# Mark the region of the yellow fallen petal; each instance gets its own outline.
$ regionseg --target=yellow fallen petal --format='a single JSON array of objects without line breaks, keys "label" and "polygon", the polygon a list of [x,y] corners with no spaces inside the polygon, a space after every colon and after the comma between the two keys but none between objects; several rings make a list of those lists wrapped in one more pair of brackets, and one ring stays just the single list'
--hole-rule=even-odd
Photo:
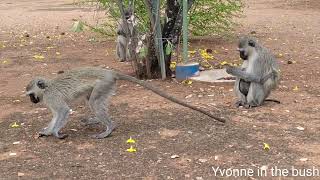
[{"label": "yellow fallen petal", "polygon": [[44,59],[44,56],[40,55],[34,55],[33,58],[38,59]]},{"label": "yellow fallen petal", "polygon": [[126,142],[129,143],[135,143],[135,142],[134,138],[133,140],[131,136]]},{"label": "yellow fallen petal", "polygon": [[228,64],[228,62],[224,61],[219,64],[224,65]]},{"label": "yellow fallen petal", "polygon": [[131,146],[130,148],[125,151],[129,152],[136,152],[137,150]]},{"label": "yellow fallen petal", "polygon": [[266,150],[266,151],[270,150],[270,148],[269,144],[265,143],[263,143],[264,145],[264,150]]},{"label": "yellow fallen petal", "polygon": [[299,90],[298,86],[295,86],[293,89],[293,91],[298,91]]},{"label": "yellow fallen petal", "polygon": [[191,85],[193,83],[192,80],[187,79],[187,80],[182,81],[183,84]]},{"label": "yellow fallen petal", "polygon": [[195,51],[188,51],[189,54],[195,54],[197,52]]},{"label": "yellow fallen petal", "polygon": [[5,64],[9,62],[8,61],[5,60],[1,63]]},{"label": "yellow fallen petal", "polygon": [[170,68],[173,69],[177,68],[176,67],[176,62],[171,62],[170,64]]},{"label": "yellow fallen petal", "polygon": [[61,53],[60,52],[56,52],[56,55],[60,55]]},{"label": "yellow fallen petal", "polygon": [[11,125],[11,128],[17,128],[21,126],[16,123],[18,122],[13,122],[15,123]]}]

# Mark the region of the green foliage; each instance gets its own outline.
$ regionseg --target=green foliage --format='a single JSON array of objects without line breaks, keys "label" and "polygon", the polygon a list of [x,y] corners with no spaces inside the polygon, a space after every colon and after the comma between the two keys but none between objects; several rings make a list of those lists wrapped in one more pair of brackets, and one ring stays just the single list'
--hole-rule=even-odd
[{"label": "green foliage", "polygon": [[169,41],[168,40],[165,48],[165,53],[166,55],[170,55],[173,50],[173,44]]},{"label": "green foliage", "polygon": [[142,58],[146,58],[148,50],[146,46],[143,46],[139,51],[139,57]]},{"label": "green foliage", "polygon": [[[189,12],[189,30],[192,35],[200,36],[217,34],[228,31],[232,30],[233,25],[235,25],[234,17],[238,16],[242,11],[243,4],[241,0],[194,0],[194,3],[192,7]],[[115,31],[116,27],[116,23],[120,17],[120,12],[117,4],[117,0],[98,0],[102,7],[106,9],[107,20],[104,26],[109,30]],[[146,5],[144,4],[144,0],[134,1],[134,9],[136,16],[138,20],[138,30],[141,32],[147,32],[149,27],[150,18],[147,12]],[[160,10],[162,15],[164,14],[166,2],[167,1],[161,0]],[[128,4],[128,0],[124,0],[126,7]],[[161,23],[164,23],[162,16],[161,18]]]},{"label": "green foliage", "polygon": [[240,14],[242,11],[243,3],[239,0],[196,0],[193,5],[189,14],[189,24],[190,24],[189,28],[193,35],[200,36],[218,34],[223,32],[230,31],[235,23],[233,18]]},{"label": "green foliage", "polygon": [[76,32],[82,32],[84,28],[84,26],[83,22],[79,21],[75,21],[73,24],[72,29],[71,27],[71,31]]},{"label": "green foliage", "polygon": [[[109,27],[115,31],[116,27],[121,15],[120,12],[117,2],[117,0],[98,0],[104,8],[106,9],[107,13],[106,13],[108,21],[104,24],[107,27]],[[140,1],[134,1],[134,9],[138,23],[138,28],[139,32],[146,32],[148,29],[148,23],[150,22],[146,7],[143,0],[138,0]],[[125,6],[126,7],[128,7],[128,0],[124,0]]]}]

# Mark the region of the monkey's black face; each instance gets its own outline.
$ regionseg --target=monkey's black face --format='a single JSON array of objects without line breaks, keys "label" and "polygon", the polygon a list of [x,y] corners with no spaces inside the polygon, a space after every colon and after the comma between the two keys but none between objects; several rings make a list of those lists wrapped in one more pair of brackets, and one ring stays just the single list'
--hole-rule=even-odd
[{"label": "monkey's black face", "polygon": [[241,59],[246,60],[248,59],[248,55],[246,54],[244,50],[239,50],[240,56]]},{"label": "monkey's black face", "polygon": [[36,95],[32,93],[30,94],[29,95],[31,102],[32,102],[36,104],[40,102],[40,99],[39,98],[35,96]]}]

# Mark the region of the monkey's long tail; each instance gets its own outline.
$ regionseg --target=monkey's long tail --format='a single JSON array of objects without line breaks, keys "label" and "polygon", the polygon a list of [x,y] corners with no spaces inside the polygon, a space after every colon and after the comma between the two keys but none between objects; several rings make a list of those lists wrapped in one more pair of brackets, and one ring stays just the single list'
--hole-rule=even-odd
[{"label": "monkey's long tail", "polygon": [[280,104],[281,102],[277,100],[271,99],[265,99],[265,101],[274,102]]},{"label": "monkey's long tail", "polygon": [[136,83],[146,88],[163,97],[171,101],[181,105],[189,108],[200,112],[220,122],[225,123],[225,119],[218,117],[215,116],[208,112],[182,101],[171,96],[161,91],[157,88],[153,86],[138,79],[131,76],[127,75],[117,72],[115,72],[117,78],[121,80],[126,80],[131,82]]}]

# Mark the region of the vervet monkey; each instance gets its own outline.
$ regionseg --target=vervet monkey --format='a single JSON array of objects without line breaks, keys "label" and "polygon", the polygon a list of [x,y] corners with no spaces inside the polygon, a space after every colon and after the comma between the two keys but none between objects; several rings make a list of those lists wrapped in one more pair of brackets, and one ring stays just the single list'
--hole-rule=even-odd
[{"label": "vervet monkey", "polygon": [[[127,30],[132,31],[133,25],[133,16],[132,11],[130,8],[125,11],[125,21],[122,17],[120,20],[118,24],[117,31],[117,37],[116,52],[118,60],[122,62],[130,59],[129,44],[130,39],[128,36],[130,32],[126,32]],[[128,25],[128,28],[125,26]],[[127,23],[123,22],[126,21]]]},{"label": "vervet monkey", "polygon": [[270,94],[273,89],[277,87],[278,83],[279,83],[280,73],[279,67],[273,54],[269,50],[258,43],[254,38],[250,37],[244,37],[240,39],[238,46],[238,50],[240,54],[240,58],[244,60],[241,68],[234,67],[228,66],[226,72],[237,77],[234,88],[236,94],[239,99],[236,104],[236,106],[243,106],[247,108],[254,107],[262,105],[264,101],[273,101],[279,103],[279,101],[270,99],[266,99]]},{"label": "vervet monkey", "polygon": [[38,103],[42,101],[52,112],[53,117],[48,126],[39,133],[40,136],[47,136],[52,135],[58,138],[64,138],[68,136],[65,134],[59,134],[60,129],[66,124],[68,116],[70,112],[69,103],[80,97],[85,97],[91,110],[95,115],[92,121],[98,121],[106,126],[106,130],[100,134],[94,135],[94,138],[104,138],[110,135],[114,129],[115,126],[107,114],[107,100],[111,95],[115,89],[116,81],[119,80],[126,80],[140,85],[171,101],[205,114],[221,122],[225,122],[225,120],[192,105],[190,105],[167,94],[155,87],[154,87],[147,83],[130,76],[115,71],[94,67],[88,67],[84,68],[74,69],[57,75],[57,77],[53,79],[48,79],[40,77],[37,77],[30,81],[26,88],[27,94],[33,103]]}]

